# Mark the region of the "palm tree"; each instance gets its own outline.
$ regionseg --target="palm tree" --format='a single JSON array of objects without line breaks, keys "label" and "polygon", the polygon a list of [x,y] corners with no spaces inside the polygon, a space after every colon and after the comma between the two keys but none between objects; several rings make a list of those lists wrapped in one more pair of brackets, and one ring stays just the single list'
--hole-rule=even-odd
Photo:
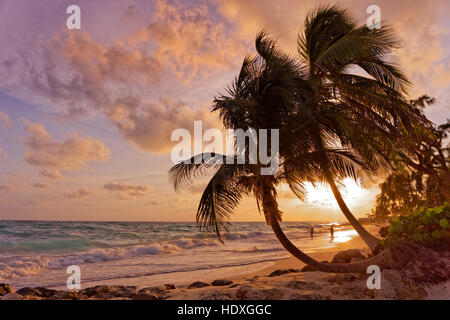
[{"label": "palm tree", "polygon": [[[324,7],[309,15],[305,24],[305,33],[299,40],[301,59],[286,55],[276,48],[275,41],[268,38],[263,31],[256,39],[257,58],[245,58],[239,75],[225,94],[214,100],[213,111],[218,111],[226,128],[239,129],[280,129],[279,151],[280,167],[275,175],[265,176],[260,174],[261,164],[230,164],[230,155],[201,154],[174,166],[170,171],[176,190],[190,184],[194,178],[209,174],[213,174],[201,197],[197,213],[197,222],[203,227],[220,235],[223,228],[227,227],[229,216],[244,195],[255,195],[258,208],[262,208],[266,221],[286,250],[302,261],[322,271],[339,272],[353,272],[365,269],[371,263],[382,265],[392,264],[392,250],[387,250],[378,256],[376,261],[370,260],[348,266],[339,264],[324,264],[313,259],[294,246],[283,232],[279,224],[282,214],[278,207],[276,187],[285,182],[300,199],[304,194],[304,181],[329,183],[338,203],[345,215],[373,251],[377,248],[379,241],[367,232],[353,216],[343,200],[335,181],[347,177],[360,178],[360,172],[375,173],[387,167],[390,153],[395,152],[394,145],[407,132],[412,131],[411,114],[402,96],[407,80],[397,68],[381,59],[395,44],[390,30],[370,30],[365,27],[356,28],[346,12],[335,7]],[[347,72],[350,65],[359,65],[372,77],[365,77]],[[393,126],[393,119],[398,122],[397,126]]]},{"label": "palm tree", "polygon": [[[388,61],[387,56],[399,45],[391,28],[386,26],[378,30],[370,30],[365,26],[357,27],[348,12],[334,6],[320,8],[308,15],[305,22],[303,33],[299,33],[298,48],[301,65],[305,74],[299,81],[297,91],[298,111],[294,127],[299,128],[302,137],[309,136],[313,152],[307,161],[315,161],[321,169],[317,179],[322,179],[328,183],[342,212],[373,252],[378,251],[380,241],[368,232],[353,215],[343,199],[336,182],[347,176],[357,180],[363,178],[361,169],[370,174],[378,174],[391,168],[390,158],[397,150],[399,141],[405,140],[405,136],[421,134],[417,129],[425,120],[414,113],[404,97],[409,82],[403,72],[394,64]],[[346,152],[335,153],[325,152],[331,145]],[[339,166],[346,167],[340,170]]]}]

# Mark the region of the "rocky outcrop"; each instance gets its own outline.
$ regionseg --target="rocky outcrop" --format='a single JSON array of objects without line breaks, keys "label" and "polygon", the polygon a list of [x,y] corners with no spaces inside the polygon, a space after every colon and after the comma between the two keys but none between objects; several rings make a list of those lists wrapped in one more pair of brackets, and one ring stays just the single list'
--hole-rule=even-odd
[{"label": "rocky outcrop", "polygon": [[230,285],[234,282],[233,281],[225,279],[217,279],[219,280],[215,280],[210,284],[213,286],[225,286]]},{"label": "rocky outcrop", "polygon": [[0,297],[1,297],[9,293],[14,293],[14,289],[11,285],[3,283],[0,283]]},{"label": "rocky outcrop", "polygon": [[133,298],[137,293],[136,286],[115,286],[101,285],[93,287],[84,289],[79,292],[83,295],[85,295],[89,298],[109,299],[117,297]]},{"label": "rocky outcrop", "polygon": [[169,283],[168,284],[164,284],[165,289],[168,290],[175,290],[176,288],[177,287],[173,284]]},{"label": "rocky outcrop", "polygon": [[274,277],[290,273],[297,273],[301,271],[298,269],[278,269],[269,274],[268,277]]},{"label": "rocky outcrop", "polygon": [[163,286],[165,287],[152,287],[144,288],[138,291],[138,292],[135,296],[131,297],[136,300],[162,300],[167,298],[168,297],[167,292],[167,286]]},{"label": "rocky outcrop", "polygon": [[210,286],[209,284],[204,282],[199,281],[195,281],[197,282],[191,283],[188,287],[188,289],[192,289],[205,287]]},{"label": "rocky outcrop", "polygon": [[340,251],[332,258],[332,263],[348,263],[354,258],[365,259],[365,256],[361,253],[359,249],[350,249],[346,250]]},{"label": "rocky outcrop", "polygon": [[42,298],[48,298],[58,293],[58,292],[59,291],[41,287],[30,288],[32,287],[24,287],[26,288],[19,289],[16,293],[23,296],[34,296]]}]

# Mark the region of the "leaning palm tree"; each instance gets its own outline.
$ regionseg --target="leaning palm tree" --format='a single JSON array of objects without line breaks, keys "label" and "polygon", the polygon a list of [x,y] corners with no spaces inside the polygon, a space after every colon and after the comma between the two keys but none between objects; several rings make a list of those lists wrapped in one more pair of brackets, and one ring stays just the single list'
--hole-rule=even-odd
[{"label": "leaning palm tree", "polygon": [[[294,170],[298,161],[299,154],[291,152],[292,137],[284,124],[289,122],[295,112],[292,102],[298,75],[298,67],[293,60],[276,50],[275,45],[261,34],[257,41],[258,57],[245,59],[240,73],[235,82],[228,90],[229,96],[216,99],[214,109],[219,111],[226,127],[247,129],[252,128],[280,128],[279,154],[280,166],[275,175],[261,175],[261,168],[265,167],[259,161],[255,164],[237,164],[236,155],[222,155],[210,153],[199,154],[176,165],[169,171],[175,187],[178,190],[191,184],[193,179],[213,174],[203,193],[197,211],[197,222],[205,229],[216,232],[220,240],[222,229],[227,228],[229,217],[244,195],[253,195],[256,199],[258,209],[262,209],[267,223],[273,230],[280,243],[292,254],[302,261],[323,271],[349,272],[338,265],[334,265],[332,270],[328,264],[320,263],[294,246],[282,231],[280,224],[282,213],[278,207],[276,186],[284,182],[294,189],[300,197],[303,193],[303,175],[298,176],[298,170]],[[308,176],[316,176],[320,170],[315,163],[301,171],[309,171]],[[244,154],[249,154],[249,142],[245,147]],[[331,153],[344,151],[330,148]],[[306,151],[305,157],[310,152]]]},{"label": "leaning palm tree", "polygon": [[[374,253],[379,249],[380,241],[368,232],[353,215],[343,199],[336,182],[347,176],[357,180],[363,178],[360,173],[378,174],[391,168],[390,160],[397,151],[400,142],[407,136],[421,134],[423,118],[416,115],[408,104],[404,94],[409,83],[403,72],[388,59],[393,49],[398,46],[398,41],[389,26],[372,30],[365,26],[358,27],[347,11],[334,7],[322,7],[307,16],[303,33],[299,33],[298,44],[299,59],[304,71],[304,76],[300,78],[297,90],[298,111],[293,121],[301,137],[309,136],[311,152],[308,161],[315,161],[320,168],[320,174],[316,179],[323,179],[330,187],[342,212]],[[332,145],[347,152],[330,153],[326,151]],[[345,170],[336,170],[336,166],[346,166]]]},{"label": "leaning palm tree", "polygon": [[[203,227],[220,235],[223,228],[227,227],[229,216],[245,194],[255,196],[258,208],[262,208],[266,221],[286,250],[302,261],[323,271],[340,272],[353,272],[364,270],[367,266],[376,262],[381,266],[392,264],[393,250],[387,250],[378,256],[376,261],[371,260],[352,265],[328,264],[320,263],[307,255],[293,245],[283,232],[279,224],[282,214],[278,207],[276,187],[282,183],[287,184],[300,199],[304,196],[304,182],[329,182],[341,208],[346,208],[335,181],[348,176],[357,179],[360,172],[374,173],[387,165],[389,153],[395,152],[394,145],[404,132],[409,132],[412,126],[406,106],[399,91],[405,82],[393,66],[369,59],[367,52],[376,51],[367,39],[377,38],[369,29],[350,27],[351,23],[345,11],[334,8],[321,8],[306,20],[306,34],[320,28],[325,30],[334,23],[348,32],[357,29],[349,38],[355,37],[366,50],[356,52],[334,70],[328,65],[338,57],[323,60],[329,61],[315,71],[303,61],[286,55],[277,49],[274,42],[261,33],[256,40],[257,57],[245,59],[239,75],[226,93],[215,100],[213,111],[218,111],[226,128],[236,129],[280,129],[279,153],[280,167],[275,175],[261,175],[260,169],[265,166],[259,161],[255,164],[237,164],[233,155],[201,154],[175,165],[170,172],[176,190],[192,183],[192,179],[212,173],[212,177],[202,194],[197,213],[197,222]],[[367,58],[368,72],[373,74],[375,79],[344,73],[346,67],[363,57]],[[378,243],[374,237],[372,242],[370,236],[347,209],[344,213],[358,232],[374,251]],[[385,37],[388,44],[380,44],[381,49],[389,46],[389,32],[377,34]],[[323,39],[337,36],[338,27],[335,33],[324,34]],[[392,117],[400,123],[396,128],[392,124]],[[336,50],[349,45],[335,44]],[[319,70],[329,66],[328,71],[322,74]],[[247,144],[244,153],[249,153]]]}]

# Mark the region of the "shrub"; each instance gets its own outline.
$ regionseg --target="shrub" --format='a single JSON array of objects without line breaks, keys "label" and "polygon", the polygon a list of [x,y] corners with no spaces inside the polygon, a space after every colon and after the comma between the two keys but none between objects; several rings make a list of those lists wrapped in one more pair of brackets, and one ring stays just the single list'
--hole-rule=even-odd
[{"label": "shrub", "polygon": [[420,244],[431,247],[445,248],[450,249],[450,206],[446,201],[442,206],[434,208],[421,207],[411,214],[407,216],[402,216],[392,220],[387,231],[387,236],[383,243],[385,246],[389,246],[395,243],[413,243]]}]

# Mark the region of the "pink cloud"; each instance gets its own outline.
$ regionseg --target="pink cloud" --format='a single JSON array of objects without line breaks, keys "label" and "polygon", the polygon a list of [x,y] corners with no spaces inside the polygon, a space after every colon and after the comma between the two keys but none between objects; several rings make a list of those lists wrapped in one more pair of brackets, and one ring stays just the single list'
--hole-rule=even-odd
[{"label": "pink cloud", "polygon": [[42,124],[34,124],[27,121],[26,130],[28,134],[25,140],[25,144],[27,148],[25,155],[25,160],[27,163],[41,168],[41,175],[51,178],[56,178],[61,176],[61,171],[69,171],[86,169],[89,162],[94,161],[108,161],[110,152],[101,142],[91,137],[83,138],[77,134],[73,134],[65,140],[60,142],[55,140]]}]

